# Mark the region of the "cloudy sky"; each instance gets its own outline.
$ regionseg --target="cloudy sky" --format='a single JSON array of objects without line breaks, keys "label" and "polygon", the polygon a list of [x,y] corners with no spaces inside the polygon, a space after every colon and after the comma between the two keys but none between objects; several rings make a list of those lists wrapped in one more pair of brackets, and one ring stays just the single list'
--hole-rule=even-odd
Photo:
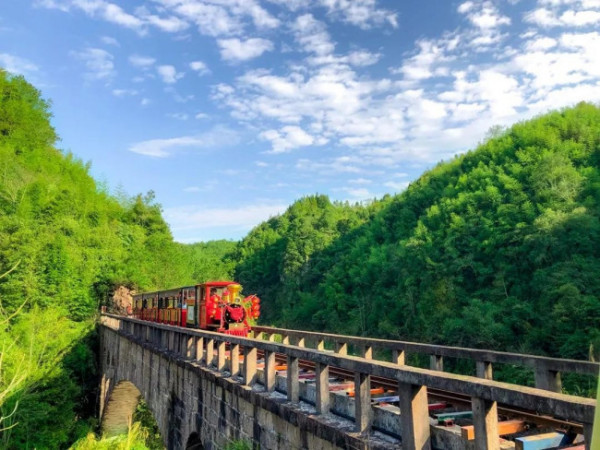
[{"label": "cloudy sky", "polygon": [[92,174],[112,188],[132,194],[154,190],[177,240],[185,242],[222,238],[240,239],[252,226],[280,212],[300,196],[322,192],[337,200],[361,201],[404,190],[408,183],[438,162],[477,145],[493,125],[505,125],[584,100],[600,102],[600,0],[502,0],[492,1],[408,0],[156,0],[141,1],[75,0],[3,0],[0,10],[0,65],[12,72],[23,74],[53,101],[54,124],[62,139],[59,146],[92,163]]}]

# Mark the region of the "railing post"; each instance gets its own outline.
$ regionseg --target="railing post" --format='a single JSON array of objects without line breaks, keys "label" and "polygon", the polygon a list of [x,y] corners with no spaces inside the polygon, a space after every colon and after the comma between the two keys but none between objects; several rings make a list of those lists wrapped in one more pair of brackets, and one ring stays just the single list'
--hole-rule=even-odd
[{"label": "railing post", "polygon": [[336,353],[340,354],[341,355],[347,355],[348,351],[348,347],[347,343],[341,342],[337,341],[339,342],[336,342]]},{"label": "railing post", "polygon": [[254,384],[256,380],[257,372],[257,349],[254,347],[244,346],[244,385],[250,386]]},{"label": "railing post", "polygon": [[372,412],[371,407],[370,381],[371,379],[370,375],[358,372],[354,374],[355,394],[355,420],[356,428],[359,433],[369,433],[371,426],[371,416]]},{"label": "railing post", "polygon": [[371,345],[365,344],[367,345],[363,345],[361,350],[362,356],[363,358],[368,359],[372,359],[373,357],[373,348]]},{"label": "railing post", "polygon": [[427,395],[427,386],[414,385],[407,383],[399,382],[399,400],[402,440],[402,446],[403,450],[431,450],[430,426],[429,419]]},{"label": "railing post", "polygon": [[473,419],[475,438],[475,449],[499,450],[500,446],[499,444],[498,423],[497,402],[485,400],[477,397],[472,397],[471,401],[472,403]]},{"label": "railing post", "polygon": [[169,340],[168,333],[166,330],[162,329],[160,329],[160,347],[164,349],[168,350],[168,344]]},{"label": "railing post", "polygon": [[561,376],[560,372],[546,369],[543,365],[540,367],[536,367],[534,372],[535,376],[535,387],[537,388],[555,392],[560,393],[562,392],[562,385]]},{"label": "railing post", "polygon": [[483,361],[476,361],[476,375],[477,377],[486,379],[491,380],[493,379],[493,371],[492,364],[491,362]]},{"label": "railing post", "polygon": [[186,351],[185,355],[187,359],[191,359],[193,358],[194,344],[194,338],[192,335],[188,335],[187,338]]},{"label": "railing post", "polygon": [[174,351],[175,347],[175,332],[173,331],[168,331],[168,350],[170,351]]},{"label": "railing post", "polygon": [[195,348],[196,355],[195,359],[199,362],[201,362],[203,358],[204,350],[204,338],[202,337],[196,337],[196,350]]},{"label": "railing post", "polygon": [[288,401],[295,402],[299,402],[299,358],[287,355],[287,397]]},{"label": "railing post", "polygon": [[273,391],[275,387],[275,379],[276,375],[275,366],[275,352],[266,351],[264,355],[265,361],[264,370],[265,384],[265,388],[267,392]]},{"label": "railing post", "polygon": [[325,343],[324,339],[318,339],[317,342],[316,349],[320,351],[326,350],[325,349]]},{"label": "railing post", "polygon": [[238,376],[240,371],[239,368],[239,361],[240,345],[238,344],[231,344],[230,349],[230,362],[231,366],[230,369],[232,378],[234,376]]},{"label": "railing post", "polygon": [[290,337],[286,335],[282,335],[282,343],[285,345],[289,345],[290,343]]},{"label": "railing post", "polygon": [[328,414],[330,407],[329,378],[329,366],[321,363],[315,363],[316,383],[316,406],[318,414]]},{"label": "railing post", "polygon": [[226,356],[226,345],[225,341],[218,341],[217,346],[217,370],[222,372],[225,368]]},{"label": "railing post", "polygon": [[443,356],[439,355],[431,355],[430,358],[430,369],[432,370],[439,371],[443,371]]},{"label": "railing post", "polygon": [[213,362],[214,352],[214,340],[211,338],[209,338],[206,343],[206,347],[205,362],[206,366],[211,366]]},{"label": "railing post", "polygon": [[187,335],[181,332],[178,332],[179,341],[179,345],[178,347],[180,355],[184,358],[187,358]]},{"label": "railing post", "polygon": [[405,365],[405,351],[403,350],[398,350],[394,349],[392,353],[392,362],[398,365]]},{"label": "railing post", "polygon": [[305,339],[304,337],[300,337],[295,339],[295,345],[299,347],[305,347]]}]

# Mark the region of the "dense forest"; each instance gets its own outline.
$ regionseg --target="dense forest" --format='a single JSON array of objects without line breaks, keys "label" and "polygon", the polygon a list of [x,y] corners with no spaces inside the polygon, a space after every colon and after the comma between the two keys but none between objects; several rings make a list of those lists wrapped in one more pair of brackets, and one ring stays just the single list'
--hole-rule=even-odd
[{"label": "dense forest", "polygon": [[600,347],[600,108],[589,104],[582,104],[521,123],[506,130],[494,130],[494,135],[474,150],[439,165],[423,175],[402,194],[375,201],[366,206],[331,203],[326,196],[307,197],[296,202],[284,214],[258,226],[236,248],[236,277],[247,287],[262,294],[264,319],[277,325],[364,335],[588,359],[589,352]]},{"label": "dense forest", "polygon": [[0,448],[56,448],[67,447],[91,428],[97,411],[96,402],[95,320],[99,307],[118,285],[147,290],[194,283],[198,279],[231,277],[233,262],[223,263],[223,255],[235,249],[235,243],[226,241],[186,245],[175,243],[152,193],[133,196],[113,195],[89,175],[89,165],[56,148],[57,136],[50,123],[50,104],[41,98],[41,94],[21,77],[10,76],[0,69],[0,431]]},{"label": "dense forest", "polygon": [[118,285],[140,290],[160,289],[218,278],[234,278],[262,297],[263,324],[587,359],[600,345],[600,108],[586,103],[493,132],[489,139],[472,151],[436,166],[410,185],[404,193],[364,203],[331,202],[327,196],[315,195],[299,199],[283,214],[256,226],[241,242],[219,241],[186,245],[175,242],[152,193],[134,195],[116,194],[90,177],[90,165],[57,148],[58,137],[52,127],[49,103],[24,78],[0,73],[0,448],[67,448],[77,441],[76,448],[93,448],[97,389],[95,321],[98,309]]}]

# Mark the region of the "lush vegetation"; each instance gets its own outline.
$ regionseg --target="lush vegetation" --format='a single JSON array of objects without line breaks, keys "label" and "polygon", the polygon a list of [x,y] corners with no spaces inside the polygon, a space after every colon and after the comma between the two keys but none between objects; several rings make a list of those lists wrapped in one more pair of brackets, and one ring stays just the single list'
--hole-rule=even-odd
[{"label": "lush vegetation", "polygon": [[175,243],[152,193],[132,196],[112,194],[89,175],[89,165],[56,148],[57,136],[50,123],[50,106],[24,78],[0,74],[0,446],[4,448],[65,448],[77,441],[76,448],[137,448],[161,446],[156,429],[148,424],[148,411],[142,407],[130,434],[107,442],[90,433],[95,427],[97,373],[95,317],[98,307],[118,285],[147,290],[194,283],[203,279],[234,278],[262,297],[262,323],[320,330],[587,359],[600,345],[600,108],[585,103],[498,131],[475,150],[431,169],[400,195],[363,204],[335,203],[320,194],[298,200],[283,214],[257,226],[240,242],[219,241],[189,245]]},{"label": "lush vegetation", "polygon": [[296,202],[286,213],[258,226],[241,242],[237,250],[236,276],[246,287],[262,294],[264,318],[278,325],[348,333],[587,359],[591,348],[600,348],[600,206],[600,108],[589,104],[581,105],[516,125],[508,130],[495,130],[494,136],[475,150],[444,163],[426,173],[399,196],[385,198],[363,207],[330,203],[325,196],[307,197]]},{"label": "lush vegetation", "polygon": [[55,147],[57,136],[50,123],[49,103],[21,77],[10,76],[0,70],[0,275],[0,336],[0,439],[2,448],[62,448],[84,435],[95,424],[97,379],[96,375],[94,319],[99,306],[117,285],[147,290],[187,284],[208,278],[227,278],[231,276],[232,263],[222,263],[223,257],[236,244],[226,241],[184,246],[174,242],[152,193],[132,197],[112,195],[89,175],[89,165]]}]

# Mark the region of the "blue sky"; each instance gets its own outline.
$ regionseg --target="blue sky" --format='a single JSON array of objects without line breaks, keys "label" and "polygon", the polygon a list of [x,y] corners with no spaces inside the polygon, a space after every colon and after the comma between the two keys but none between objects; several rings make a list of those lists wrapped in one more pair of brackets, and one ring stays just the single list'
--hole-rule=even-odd
[{"label": "blue sky", "polygon": [[400,191],[435,163],[476,146],[493,125],[505,125],[581,101],[600,102],[600,0],[546,0],[460,1],[434,0],[163,0],[112,2],[108,0],[4,0],[0,9],[0,67],[24,75],[53,101],[54,124],[62,139],[59,146],[92,163],[92,174],[111,188],[132,194],[154,190],[176,239],[182,242],[240,238],[261,221],[283,211],[293,201],[307,194],[324,193],[337,200],[361,201]]}]

